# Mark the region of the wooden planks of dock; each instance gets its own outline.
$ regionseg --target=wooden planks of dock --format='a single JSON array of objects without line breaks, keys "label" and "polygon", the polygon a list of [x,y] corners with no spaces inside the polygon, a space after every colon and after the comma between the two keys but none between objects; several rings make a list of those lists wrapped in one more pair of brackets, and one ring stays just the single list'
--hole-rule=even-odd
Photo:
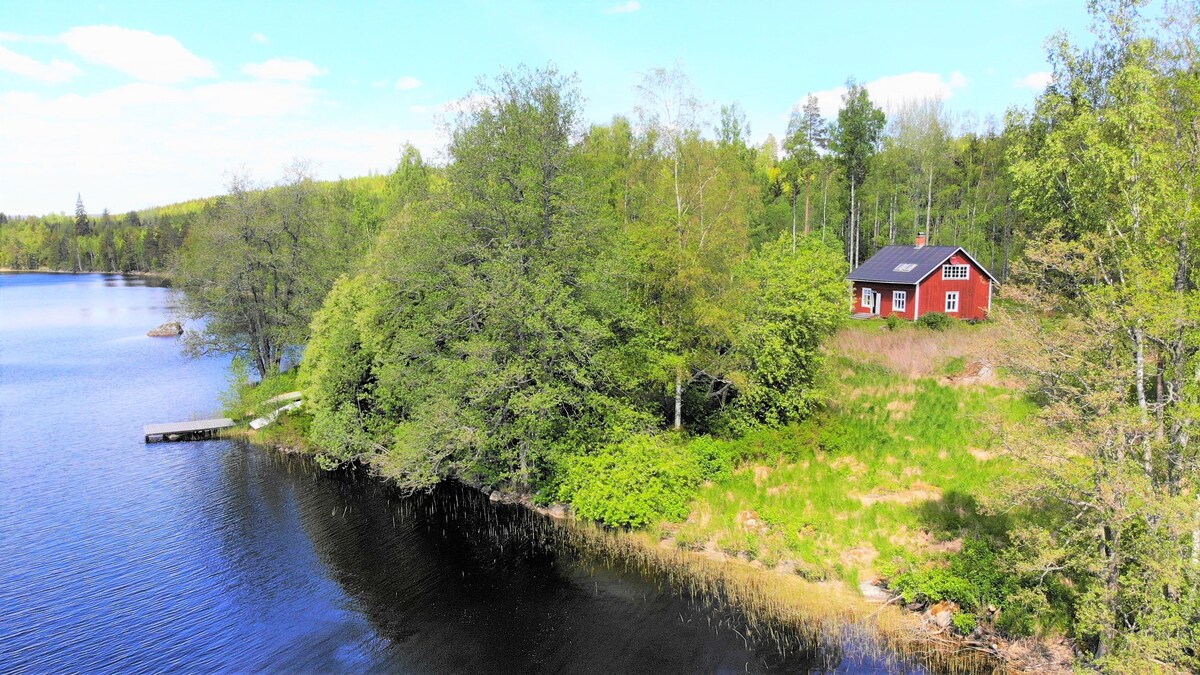
[{"label": "wooden planks of dock", "polygon": [[235,426],[230,418],[215,418],[213,419],[197,420],[185,422],[144,425],[143,430],[146,444],[157,441],[177,441],[200,440],[215,438],[221,430]]}]

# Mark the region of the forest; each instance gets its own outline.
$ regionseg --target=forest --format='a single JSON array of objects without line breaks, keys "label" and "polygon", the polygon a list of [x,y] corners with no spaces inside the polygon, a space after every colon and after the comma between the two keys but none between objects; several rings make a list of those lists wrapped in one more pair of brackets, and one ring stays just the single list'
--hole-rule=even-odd
[{"label": "forest", "polygon": [[[168,272],[183,295],[182,315],[207,320],[185,337],[189,352],[235,354],[243,409],[293,387],[304,391],[304,411],[289,417],[289,430],[328,468],[359,462],[405,489],[426,489],[446,479],[527,494],[537,503],[568,502],[580,517],[631,528],[683,522],[706,485],[722,485],[747,462],[783,457],[805,443],[828,453],[879,446],[833,416],[840,379],[864,378],[879,393],[884,374],[840,361],[830,338],[845,335],[851,299],[846,274],[882,247],[926,233],[934,244],[963,246],[1002,281],[1002,296],[988,322],[1004,337],[994,357],[1006,376],[1021,381],[1020,413],[1004,420],[982,408],[963,434],[994,435],[1007,463],[954,518],[964,547],[934,556],[901,556],[892,564],[892,585],[910,598],[955,600],[957,632],[1071,637],[1083,663],[1111,672],[1200,669],[1200,453],[1191,439],[1200,420],[1200,270],[1195,251],[1200,224],[1200,15],[1195,5],[1168,5],[1160,21],[1143,18],[1141,2],[1095,3],[1096,44],[1084,47],[1057,35],[1047,43],[1054,78],[1030,110],[1012,109],[1002,122],[957,118],[939,101],[914,101],[886,114],[852,78],[836,118],[822,119],[813,97],[793,111],[785,136],[754,144],[738,106],[708,103],[679,68],[650,70],[638,87],[638,108],[601,124],[585,121],[579,81],[551,67],[505,71],[486,79],[448,126],[447,162],[433,166],[408,146],[389,175],[319,183],[300,161],[271,186],[239,175],[221,197],[118,216],[89,216],[79,198],[75,216],[0,217],[0,268]],[[956,393],[904,385],[952,403]]]}]

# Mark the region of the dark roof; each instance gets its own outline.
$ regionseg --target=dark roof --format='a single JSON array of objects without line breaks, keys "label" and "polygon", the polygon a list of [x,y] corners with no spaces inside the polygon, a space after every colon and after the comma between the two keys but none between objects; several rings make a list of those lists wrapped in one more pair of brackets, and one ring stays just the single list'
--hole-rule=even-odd
[{"label": "dark roof", "polygon": [[[848,278],[853,281],[862,281],[899,284],[916,284],[938,268],[952,255],[962,249],[956,246],[927,246],[919,248],[907,246],[886,246],[849,274]],[[993,275],[963,250],[963,254],[990,278],[995,281]]]}]

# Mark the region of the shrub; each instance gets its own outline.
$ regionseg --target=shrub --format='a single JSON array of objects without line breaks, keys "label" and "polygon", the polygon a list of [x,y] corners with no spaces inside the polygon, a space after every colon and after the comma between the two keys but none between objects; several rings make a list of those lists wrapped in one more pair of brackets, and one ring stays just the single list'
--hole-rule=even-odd
[{"label": "shrub", "polygon": [[963,635],[970,635],[975,629],[977,625],[977,621],[976,617],[973,613],[965,612],[954,613],[951,619],[952,624],[957,631]]},{"label": "shrub", "polygon": [[[576,456],[567,460],[565,475],[559,491],[560,498],[570,502],[578,515],[614,526],[641,527],[661,518],[679,521],[686,517],[693,494],[704,478],[705,468],[687,445],[667,436],[642,434],[634,436],[619,444],[606,447],[596,454]],[[712,455],[706,449],[701,455]]]},{"label": "shrub", "polygon": [[943,313],[936,312],[923,315],[917,320],[917,324],[925,328],[938,331],[943,331],[951,327],[954,321],[953,318]]},{"label": "shrub", "polygon": [[894,314],[891,314],[886,317],[885,322],[887,328],[892,331],[897,330],[902,324],[903,320],[898,316]]}]

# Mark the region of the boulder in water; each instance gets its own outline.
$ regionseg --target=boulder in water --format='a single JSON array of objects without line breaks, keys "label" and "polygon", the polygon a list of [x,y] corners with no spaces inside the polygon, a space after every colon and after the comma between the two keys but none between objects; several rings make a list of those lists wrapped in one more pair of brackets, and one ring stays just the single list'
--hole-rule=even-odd
[{"label": "boulder in water", "polygon": [[147,335],[151,337],[177,337],[183,333],[182,325],[178,322],[167,322],[148,332]]}]

